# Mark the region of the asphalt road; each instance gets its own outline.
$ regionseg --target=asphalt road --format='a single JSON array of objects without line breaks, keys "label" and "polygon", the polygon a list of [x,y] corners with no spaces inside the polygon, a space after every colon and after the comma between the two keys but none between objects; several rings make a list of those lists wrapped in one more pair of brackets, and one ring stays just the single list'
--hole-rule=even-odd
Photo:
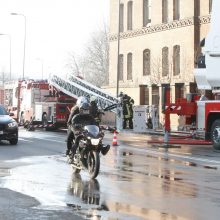
[{"label": "asphalt road", "polygon": [[[102,219],[130,219],[189,220],[193,219],[204,220],[208,219],[215,220],[220,219],[219,207],[220,195],[219,191],[220,171],[220,153],[213,151],[211,146],[183,146],[179,148],[161,149],[146,143],[153,137],[147,135],[139,135],[131,133],[121,133],[117,135],[118,146],[111,147],[109,154],[101,157],[101,171],[96,180],[90,180],[84,170],[78,175],[73,175],[70,166],[66,163],[65,150],[65,133],[35,131],[30,133],[20,129],[19,145],[13,146],[2,142],[0,146],[0,219]],[[111,144],[113,135],[107,132],[105,142]]]}]

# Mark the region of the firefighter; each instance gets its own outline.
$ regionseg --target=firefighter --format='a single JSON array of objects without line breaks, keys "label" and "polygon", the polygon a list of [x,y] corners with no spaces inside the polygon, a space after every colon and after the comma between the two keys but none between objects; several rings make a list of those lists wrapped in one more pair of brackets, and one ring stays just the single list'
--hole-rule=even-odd
[{"label": "firefighter", "polygon": [[133,107],[134,101],[131,97],[126,94],[124,96],[123,94],[122,100],[123,116],[123,129],[126,129],[127,127],[127,123],[129,127],[129,129],[133,129]]},{"label": "firefighter", "polygon": [[97,97],[95,96],[91,96],[90,99],[90,106],[91,104],[90,108],[90,112],[93,117],[96,118],[98,111],[97,101]]},{"label": "firefighter", "polygon": [[71,109],[69,117],[67,123],[68,130],[67,131],[67,140],[66,138],[67,146],[66,155],[69,155],[73,142],[74,138],[75,140],[74,133],[72,131],[70,125],[71,127],[72,118],[77,114],[79,114],[79,109],[80,103],[87,102],[89,101],[84,97],[79,97],[77,101],[76,105],[74,105]]},{"label": "firefighter", "polygon": [[134,101],[129,95],[129,101],[128,99],[129,104],[130,116],[128,120],[129,122],[129,128],[132,129],[133,129],[133,109]]}]

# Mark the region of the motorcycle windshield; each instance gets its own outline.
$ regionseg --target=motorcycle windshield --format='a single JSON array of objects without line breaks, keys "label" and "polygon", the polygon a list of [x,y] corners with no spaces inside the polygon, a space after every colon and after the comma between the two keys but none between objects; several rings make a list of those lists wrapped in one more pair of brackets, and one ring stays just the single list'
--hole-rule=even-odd
[{"label": "motorcycle windshield", "polygon": [[99,127],[95,125],[88,125],[84,127],[84,130],[88,132],[91,136],[96,137],[98,136],[99,132]]}]

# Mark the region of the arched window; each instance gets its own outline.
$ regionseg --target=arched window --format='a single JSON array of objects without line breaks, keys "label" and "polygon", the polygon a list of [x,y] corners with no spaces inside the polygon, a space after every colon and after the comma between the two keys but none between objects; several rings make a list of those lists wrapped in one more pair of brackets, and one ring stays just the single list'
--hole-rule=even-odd
[{"label": "arched window", "polygon": [[124,62],[124,58],[123,54],[120,54],[119,57],[119,80],[122,81],[123,81],[123,68],[124,64],[123,66]]},{"label": "arched window", "polygon": [[167,23],[168,21],[168,0],[162,0],[162,23]]},{"label": "arched window", "polygon": [[143,74],[144,76],[149,75],[150,75],[151,70],[150,61],[151,61],[150,56],[150,51],[149,49],[145,49],[143,52]]},{"label": "arched window", "polygon": [[124,31],[124,4],[120,4],[119,19],[120,20],[119,23],[120,21],[119,26],[119,31],[122,32]]},{"label": "arched window", "polygon": [[180,73],[180,47],[179,45],[175,45],[173,48],[173,73],[174,77],[175,75],[179,75]]},{"label": "arched window", "polygon": [[128,53],[127,56],[127,80],[132,80],[132,53]]},{"label": "arched window", "polygon": [[127,3],[127,8],[128,6],[127,11],[127,30],[132,30],[132,23],[133,15],[132,17],[133,11],[133,3],[134,2],[130,1]]},{"label": "arched window", "polygon": [[151,0],[143,0],[143,27],[146,27],[148,23],[151,23]]},{"label": "arched window", "polygon": [[179,20],[180,18],[180,1],[178,0],[173,0],[173,20]]},{"label": "arched window", "polygon": [[162,50],[162,76],[168,76],[169,72],[169,51],[168,47],[163,47]]}]

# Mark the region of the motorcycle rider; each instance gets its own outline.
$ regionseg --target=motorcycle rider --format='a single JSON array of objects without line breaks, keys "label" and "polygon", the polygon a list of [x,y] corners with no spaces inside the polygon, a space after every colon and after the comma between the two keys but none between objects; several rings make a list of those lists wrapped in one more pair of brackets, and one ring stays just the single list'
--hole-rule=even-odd
[{"label": "motorcycle rider", "polygon": [[[79,113],[75,115],[72,119],[72,131],[75,138],[75,142],[71,147],[71,153],[72,151],[71,157],[73,158],[79,143],[80,132],[81,128],[85,126],[86,125],[97,125],[97,123],[94,117],[91,115],[90,110],[90,105],[87,99],[84,99],[83,101],[78,104],[78,107]],[[110,148],[110,145],[103,146],[102,144],[100,151],[101,150],[102,155],[106,155]]]},{"label": "motorcycle rider", "polygon": [[67,140],[66,138],[67,146],[66,155],[69,155],[72,145],[73,140],[75,139],[74,134],[71,129],[72,118],[77,114],[79,114],[79,109],[80,103],[87,102],[88,102],[88,99],[85,97],[79,97],[76,103],[76,105],[74,105],[71,109],[69,117],[67,123],[68,128],[67,133]]}]

